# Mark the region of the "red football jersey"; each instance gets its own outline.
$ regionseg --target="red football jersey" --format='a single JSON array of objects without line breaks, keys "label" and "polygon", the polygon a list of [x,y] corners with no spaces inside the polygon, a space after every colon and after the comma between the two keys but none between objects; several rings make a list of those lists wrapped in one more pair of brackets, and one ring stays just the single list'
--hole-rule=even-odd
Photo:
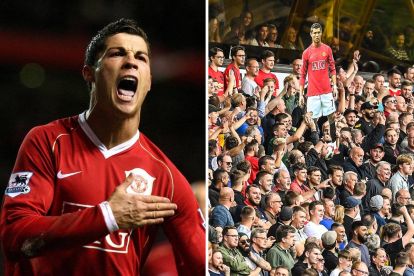
[{"label": "red football jersey", "polygon": [[[86,122],[84,114],[55,121],[47,125],[34,128],[29,133],[22,144],[5,194],[0,227],[2,243],[6,256],[6,275],[139,275],[142,266],[150,250],[158,229],[162,227],[173,246],[178,271],[180,275],[204,275],[205,249],[205,231],[202,217],[190,186],[187,181],[166,156],[141,133],[137,133],[131,140],[108,150],[98,139]],[[105,202],[113,192],[131,172],[135,174],[137,180],[134,188],[137,193],[167,197],[178,206],[176,214],[160,225],[146,226],[131,230],[119,230],[111,232],[108,227],[111,217],[105,209]]]},{"label": "red football jersey", "polygon": [[334,62],[331,48],[328,45],[321,43],[319,47],[316,47],[312,44],[303,52],[302,57],[303,65],[301,69],[300,83],[303,87],[305,83],[306,75],[308,78],[308,83],[307,96],[314,96],[318,95],[327,94],[333,90],[331,88],[329,75],[336,75],[335,66],[335,62]]},{"label": "red football jersey", "polygon": [[219,71],[220,70],[215,71],[210,65],[208,68],[208,75],[214,79],[222,85],[221,89],[219,89],[217,90],[217,94],[218,96],[222,96],[224,93],[224,76],[223,72]]},{"label": "red football jersey", "polygon": [[230,71],[233,71],[235,78],[235,89],[236,87],[239,91],[241,88],[241,80],[240,69],[235,66],[234,63],[230,63],[227,67],[224,72],[224,91],[228,90],[227,89],[228,84],[230,80]]},{"label": "red football jersey", "polygon": [[278,79],[275,74],[271,73],[273,72],[266,73],[264,72],[260,69],[258,72],[258,76],[256,76],[254,80],[262,89],[263,87],[263,83],[265,79],[270,78],[274,79],[275,81],[275,89],[279,89],[279,83]]}]

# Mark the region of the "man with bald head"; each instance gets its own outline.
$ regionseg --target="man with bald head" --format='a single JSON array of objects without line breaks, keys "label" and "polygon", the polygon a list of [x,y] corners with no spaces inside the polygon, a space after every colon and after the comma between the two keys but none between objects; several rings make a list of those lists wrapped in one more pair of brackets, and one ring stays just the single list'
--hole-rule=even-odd
[{"label": "man with bald head", "polygon": [[409,191],[405,189],[400,189],[396,194],[395,196],[396,202],[400,204],[405,206],[409,204],[410,204],[411,198]]},{"label": "man with bald head", "polygon": [[360,181],[365,181],[368,179],[365,171],[361,167],[363,163],[364,155],[364,150],[360,147],[353,147],[351,150],[347,159],[343,164],[344,172],[351,171],[355,172],[357,174],[359,182]]},{"label": "man with bald head", "polygon": [[223,187],[220,191],[219,201],[219,205],[215,206],[213,210],[210,217],[210,224],[215,228],[219,227],[222,229],[226,226],[234,226],[234,222],[231,215],[230,210],[229,212],[230,207],[234,206],[235,201],[234,200],[234,193],[232,189],[228,187]]}]

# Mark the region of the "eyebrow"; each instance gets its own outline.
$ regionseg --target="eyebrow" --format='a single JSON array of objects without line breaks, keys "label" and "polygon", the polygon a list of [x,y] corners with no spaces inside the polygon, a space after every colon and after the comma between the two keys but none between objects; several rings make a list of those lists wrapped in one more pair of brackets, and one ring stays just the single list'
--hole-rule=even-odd
[{"label": "eyebrow", "polygon": [[[126,51],[124,52],[128,51],[132,51],[133,50],[128,50],[125,48],[121,46],[117,46],[119,47],[110,47],[106,49],[105,53],[109,51],[110,50],[116,49],[117,50]],[[149,56],[148,52],[146,51],[136,51],[134,55],[141,54],[143,54]]]}]

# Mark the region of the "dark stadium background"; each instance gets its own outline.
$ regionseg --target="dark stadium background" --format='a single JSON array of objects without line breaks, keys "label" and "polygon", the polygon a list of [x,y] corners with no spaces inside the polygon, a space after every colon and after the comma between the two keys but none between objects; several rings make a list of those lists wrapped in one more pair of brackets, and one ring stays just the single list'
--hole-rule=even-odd
[{"label": "dark stadium background", "polygon": [[0,1],[0,111],[1,132],[0,139],[0,179],[2,195],[8,182],[18,149],[26,133],[34,126],[47,123],[56,119],[80,113],[88,108],[88,91],[81,74],[85,49],[91,37],[106,24],[121,17],[133,18],[147,31],[151,44],[153,85],[144,105],[140,129],[162,149],[191,182],[204,179],[205,169],[205,87],[204,83],[205,67],[205,1],[188,0],[178,1],[145,1],[99,0],[89,1],[15,0],[13,1]]}]

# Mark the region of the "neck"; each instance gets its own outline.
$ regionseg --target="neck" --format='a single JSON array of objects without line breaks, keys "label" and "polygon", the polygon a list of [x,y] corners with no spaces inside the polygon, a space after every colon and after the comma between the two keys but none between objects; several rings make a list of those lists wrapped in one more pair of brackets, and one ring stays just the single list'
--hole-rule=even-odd
[{"label": "neck", "polygon": [[257,245],[253,243],[252,246],[252,247],[256,252],[261,253],[262,251],[262,249],[257,246]]},{"label": "neck", "polygon": [[260,69],[262,70],[262,71],[266,73],[269,73],[271,70],[265,67],[264,67]]},{"label": "neck", "polygon": [[235,60],[233,63],[234,67],[239,68],[239,66]]},{"label": "neck", "polygon": [[233,190],[241,192],[243,187],[243,185],[236,185],[238,186],[233,186],[232,188]]},{"label": "neck", "polygon": [[289,246],[283,242],[280,242],[279,245],[280,247],[286,250],[290,249],[289,248]]},{"label": "neck", "polygon": [[361,244],[357,239],[353,238],[352,241],[355,243],[360,245]]},{"label": "neck", "polygon": [[312,42],[312,45],[315,47],[319,47],[321,45],[319,41],[318,43],[316,42]]},{"label": "neck", "polygon": [[311,217],[310,221],[311,221],[316,224],[319,224],[320,222],[319,218],[315,217]]},{"label": "neck", "polygon": [[265,209],[267,210],[265,211],[267,211],[273,215],[274,216],[277,214],[271,209],[273,208],[269,207]]},{"label": "neck", "polygon": [[215,71],[217,71],[218,67],[214,62],[211,62],[210,67]]},{"label": "neck", "polygon": [[113,112],[107,112],[103,110],[99,110],[96,106],[91,109],[93,110],[88,110],[87,115],[86,114],[88,124],[100,141],[109,149],[114,147],[127,141],[133,137],[137,132],[140,120],[140,112],[137,112],[137,115],[132,117],[127,118],[119,116],[119,117],[113,115]]},{"label": "neck", "polygon": [[209,264],[208,267],[209,270],[215,272],[215,273],[219,273],[220,272],[219,269],[215,268],[212,264]]}]

